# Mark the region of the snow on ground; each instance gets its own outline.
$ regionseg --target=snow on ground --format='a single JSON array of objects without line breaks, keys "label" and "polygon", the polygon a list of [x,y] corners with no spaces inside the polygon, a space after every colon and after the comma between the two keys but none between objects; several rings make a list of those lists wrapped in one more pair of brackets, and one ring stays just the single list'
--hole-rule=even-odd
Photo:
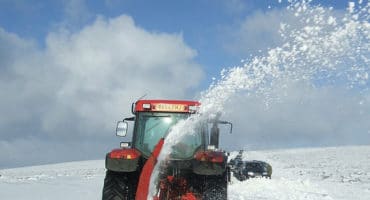
[{"label": "snow on ground", "polygon": [[248,199],[267,199],[271,200],[288,199],[310,199],[325,200],[327,199],[350,200],[354,199],[359,200],[366,200],[370,199],[370,146],[359,146],[355,147],[341,147],[323,148],[301,149],[286,150],[257,152],[245,152],[242,159],[253,160],[263,160],[269,162],[273,168],[272,180],[262,179],[252,179],[245,182],[234,181],[229,191],[230,195],[230,199],[237,199],[241,200]]},{"label": "snow on ground", "polygon": [[40,166],[0,170],[0,199],[5,200],[51,200],[49,199],[58,200],[81,200],[85,199],[94,200],[101,199],[101,190],[103,185],[103,181],[105,173],[104,165],[104,161],[100,160],[96,161],[92,161],[74,162]]},{"label": "snow on ground", "polygon": [[[333,199],[344,200],[366,200],[370,199],[370,146],[354,146],[350,147],[316,148],[308,149],[297,149],[266,151],[248,151],[243,154],[245,160],[263,160],[269,162],[273,167],[273,174],[272,179],[252,179],[242,182],[233,179],[229,189],[229,199],[236,200],[288,200],[292,199],[327,200]],[[36,200],[53,199],[57,200],[84,199],[101,199],[101,192],[105,173],[103,160],[93,161],[74,162],[40,166],[10,169],[0,170],[0,199],[9,200],[7,199],[21,200],[25,199]],[[231,156],[235,156],[238,152],[233,152]]]}]

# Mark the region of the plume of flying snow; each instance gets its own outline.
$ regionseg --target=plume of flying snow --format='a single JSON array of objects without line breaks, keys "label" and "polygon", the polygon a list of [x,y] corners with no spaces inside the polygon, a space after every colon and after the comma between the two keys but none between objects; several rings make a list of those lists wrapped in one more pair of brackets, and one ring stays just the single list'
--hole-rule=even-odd
[{"label": "plume of flying snow", "polygon": [[311,5],[311,0],[305,1],[289,0],[288,11],[293,12],[295,17],[300,21],[302,26],[297,27],[281,22],[280,31],[284,41],[281,46],[268,50],[263,56],[257,56],[243,62],[242,66],[235,67],[222,70],[220,80],[212,84],[209,89],[203,92],[200,99],[201,106],[198,114],[176,125],[167,137],[151,179],[149,200],[157,193],[157,181],[160,167],[170,154],[172,146],[179,142],[184,135],[191,134],[196,122],[215,116],[219,113],[223,113],[225,104],[237,93],[244,92],[254,95],[263,95],[267,104],[273,100],[270,91],[273,85],[283,80],[296,81],[302,81],[318,87],[322,84],[334,83],[344,85],[349,89],[361,91],[367,90],[369,86],[370,60],[370,3],[365,4],[361,1],[357,5],[353,2],[349,3],[347,11],[342,17],[336,17],[332,15],[331,8]]}]

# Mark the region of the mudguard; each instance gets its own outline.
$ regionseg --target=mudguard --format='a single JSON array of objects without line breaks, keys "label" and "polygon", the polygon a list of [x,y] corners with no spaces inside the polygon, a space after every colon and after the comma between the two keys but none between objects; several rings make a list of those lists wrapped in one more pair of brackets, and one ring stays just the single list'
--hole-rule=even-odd
[{"label": "mudguard", "polygon": [[227,161],[227,156],[223,153],[225,152],[205,151],[200,151],[196,153],[195,158],[194,160],[193,158],[192,165],[193,171],[195,174],[204,175],[221,175],[226,171]]},{"label": "mudguard", "polygon": [[141,155],[140,152],[134,149],[115,149],[106,155],[106,158],[105,163],[106,169],[117,172],[133,172],[137,170],[139,164],[139,160]]},{"label": "mudguard", "polygon": [[198,161],[194,160],[196,161],[193,161],[193,171],[195,174],[202,175],[222,175],[226,170],[226,164],[224,163],[214,163],[210,162]]}]

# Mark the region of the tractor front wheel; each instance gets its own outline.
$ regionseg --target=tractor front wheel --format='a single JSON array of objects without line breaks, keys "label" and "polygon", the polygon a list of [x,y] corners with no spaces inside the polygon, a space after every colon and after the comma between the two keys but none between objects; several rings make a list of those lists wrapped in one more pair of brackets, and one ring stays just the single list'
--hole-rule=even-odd
[{"label": "tractor front wheel", "polygon": [[136,183],[132,182],[136,179],[129,173],[125,173],[115,172],[108,170],[106,173],[106,178],[105,176],[104,183],[102,196],[102,200],[134,200],[135,198],[136,186],[135,188]]}]

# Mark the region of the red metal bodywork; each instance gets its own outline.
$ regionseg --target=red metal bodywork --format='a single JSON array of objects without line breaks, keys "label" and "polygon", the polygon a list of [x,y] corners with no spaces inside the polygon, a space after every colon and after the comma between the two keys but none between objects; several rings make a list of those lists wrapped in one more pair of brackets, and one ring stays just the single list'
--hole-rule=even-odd
[{"label": "red metal bodywork", "polygon": [[164,200],[162,199],[169,200],[201,200],[201,196],[198,194],[193,193],[189,188],[189,186],[187,180],[183,177],[181,177],[167,176],[167,179],[164,179],[160,180],[159,185],[159,192],[157,196],[153,197],[153,199],[158,200]]},{"label": "red metal bodywork", "polygon": [[209,162],[216,163],[220,163],[225,162],[224,155],[224,153],[223,152],[215,151],[199,151],[195,154],[194,158],[199,161]]},{"label": "red metal bodywork", "polygon": [[112,150],[109,154],[109,157],[115,159],[135,159],[141,156],[141,153],[135,149],[123,148],[125,149],[116,149]]}]

